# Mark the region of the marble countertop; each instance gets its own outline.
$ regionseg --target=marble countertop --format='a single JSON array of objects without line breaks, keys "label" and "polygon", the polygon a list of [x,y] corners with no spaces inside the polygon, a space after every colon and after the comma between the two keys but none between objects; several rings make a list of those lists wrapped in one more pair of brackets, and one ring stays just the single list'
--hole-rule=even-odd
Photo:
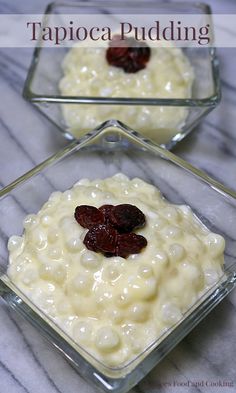
[{"label": "marble countertop", "polygon": [[[188,335],[132,392],[141,393],[206,393],[236,393],[236,372],[235,361],[236,339],[236,291],[233,291],[215,310]],[[68,143],[63,138],[52,124],[45,119],[38,111],[22,98],[21,94],[24,81],[31,58],[32,51],[28,49],[4,50],[0,49],[0,89],[1,93],[0,108],[0,188],[4,186]],[[91,393],[95,392],[54,349],[50,347],[30,325],[8,309],[4,303],[0,300],[0,392],[17,393]],[[236,110],[236,81],[235,77],[236,57],[236,49],[219,49],[218,53],[220,60],[223,98],[221,103],[199,126],[197,130],[175,149],[175,153],[202,169],[223,183],[236,190]],[[0,0],[0,13],[42,13],[48,0],[25,0],[21,2],[14,0]],[[234,0],[208,0],[215,12],[236,13],[236,4]],[[192,380],[196,386],[190,385]]]}]

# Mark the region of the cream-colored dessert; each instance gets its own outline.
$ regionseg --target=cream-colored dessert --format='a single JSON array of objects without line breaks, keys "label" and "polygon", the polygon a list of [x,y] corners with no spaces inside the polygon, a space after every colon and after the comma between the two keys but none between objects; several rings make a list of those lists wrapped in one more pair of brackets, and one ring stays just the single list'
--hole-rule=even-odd
[{"label": "cream-colored dessert", "polygon": [[[155,98],[173,99],[178,98],[191,98],[191,92],[193,81],[193,70],[188,59],[180,48],[168,47],[156,47],[151,49],[151,56],[145,68],[135,73],[126,73],[123,69],[109,65],[106,59],[106,48],[90,48],[77,45],[70,49],[63,62],[62,66],[64,75],[59,84],[59,90],[63,96],[110,97]],[[188,115],[188,110],[184,107],[153,106],[113,105],[96,105],[68,104],[63,106],[63,112],[66,123],[71,133],[78,137],[107,119],[118,119],[148,137],[154,139],[159,143],[165,143],[180,131]]]},{"label": "cream-colored dessert", "polygon": [[[225,241],[220,235],[211,232],[201,223],[188,206],[182,205],[173,205],[164,199],[157,188],[137,178],[131,180],[121,173],[109,178],[91,181],[84,179],[75,184],[71,189],[64,192],[54,192],[38,213],[27,216],[24,221],[24,232],[22,236],[12,236],[9,240],[9,261],[8,274],[13,283],[74,340],[107,366],[122,366],[140,354],[164,332],[182,319],[185,312],[215,283],[223,276],[224,253]],[[146,225],[135,232],[146,237],[148,244],[139,254],[132,254],[126,259],[119,257],[106,258],[104,255],[88,250],[82,242],[88,230],[80,226],[74,218],[74,212],[77,205],[87,204],[97,207],[108,203],[114,205],[126,203],[136,205],[146,215]]]}]

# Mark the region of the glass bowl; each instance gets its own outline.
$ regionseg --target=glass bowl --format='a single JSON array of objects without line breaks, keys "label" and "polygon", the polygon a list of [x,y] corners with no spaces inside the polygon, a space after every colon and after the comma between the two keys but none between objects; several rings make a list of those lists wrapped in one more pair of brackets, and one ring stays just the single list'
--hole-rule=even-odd
[{"label": "glass bowl", "polygon": [[[185,336],[235,287],[236,278],[236,193],[225,187],[172,153],[156,144],[145,139],[121,123],[113,121],[108,121],[79,140],[71,142],[68,146],[34,168],[0,191],[0,267],[1,271],[0,284],[0,294],[7,303],[35,326],[40,333],[64,355],[78,371],[84,377],[96,387],[106,392],[111,391],[118,393],[125,393],[137,383]],[[224,273],[220,279],[187,311],[179,322],[168,330],[133,360],[120,367],[108,367],[77,344],[69,337],[51,320],[36,307],[14,284],[7,275],[8,256],[7,243],[10,236],[14,234],[22,235],[23,227],[22,221],[26,214],[37,212],[48,199],[50,194],[55,190],[65,191],[81,178],[97,179],[110,176],[118,172],[122,172],[131,178],[138,177],[158,187],[164,196],[173,203],[189,205],[202,222],[211,230],[224,236],[226,243]],[[114,150],[113,133],[131,147],[128,151],[120,151]],[[94,145],[100,145],[105,150],[102,155],[90,148]]]},{"label": "glass bowl", "polygon": [[[220,87],[218,62],[214,48],[200,47],[187,47],[182,49],[190,62],[194,72],[194,79],[191,98],[153,98],[133,97],[116,98],[108,96],[104,97],[99,96],[95,97],[87,96],[85,91],[83,96],[62,96],[59,90],[59,82],[63,76],[62,61],[70,48],[63,45],[47,48],[41,41],[39,46],[35,49],[32,61],[25,84],[23,94],[25,98],[36,105],[40,111],[56,124],[65,137],[71,140],[87,132],[108,119],[116,119],[134,127],[132,117],[139,118],[138,123],[140,127],[135,127],[143,135],[169,149],[184,138],[197,124],[200,120],[214,108],[220,102]],[[129,2],[116,1],[112,2],[102,1],[102,2],[53,3],[47,7],[45,17],[48,24],[53,23],[54,15],[58,16],[78,14],[94,14],[98,15],[111,14],[167,14],[171,15],[180,14],[200,14],[204,20],[209,17],[211,11],[207,5],[184,2],[179,3],[153,2]],[[69,105],[78,106],[82,106],[88,117],[88,122],[92,121],[96,124],[90,124],[86,127],[76,123],[73,130],[66,124],[63,115],[63,110],[67,110]],[[158,123],[159,115],[164,109],[171,120],[167,123]],[[141,112],[145,108],[146,119],[152,116],[152,127],[146,128]],[[174,125],[178,110],[182,113],[182,120]]]}]

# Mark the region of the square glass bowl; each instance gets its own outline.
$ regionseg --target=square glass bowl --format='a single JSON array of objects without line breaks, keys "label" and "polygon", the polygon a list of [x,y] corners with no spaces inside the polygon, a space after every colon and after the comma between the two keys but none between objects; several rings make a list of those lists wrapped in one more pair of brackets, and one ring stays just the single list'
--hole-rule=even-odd
[{"label": "square glass bowl", "polygon": [[[0,284],[0,294],[5,301],[34,325],[40,333],[64,355],[78,371],[84,377],[98,389],[107,392],[125,393],[137,383],[192,329],[234,288],[236,281],[236,193],[230,190],[170,152],[141,137],[135,132],[118,122],[109,121],[85,136],[80,140],[73,141],[68,146],[27,173],[0,191],[0,267],[1,271]],[[222,235],[226,241],[224,272],[221,278],[185,313],[180,321],[159,337],[142,353],[125,365],[118,367],[108,367],[96,359],[64,333],[58,326],[38,309],[14,284],[7,275],[8,255],[7,245],[8,239],[11,235],[21,235],[23,231],[23,219],[27,213],[36,213],[47,200],[52,192],[56,190],[64,191],[71,187],[74,183],[83,178],[95,179],[108,177],[118,172],[122,172],[131,178],[138,177],[158,187],[165,197],[172,203],[189,205],[202,222],[212,231]],[[128,142],[132,149],[118,152],[113,149],[113,139],[114,131],[125,143]],[[99,144],[106,149],[102,155],[90,148]]]},{"label": "square glass bowl", "polygon": [[[59,89],[59,82],[63,76],[62,63],[65,56],[70,48],[61,45],[57,47],[49,48],[45,47],[42,41],[34,52],[32,61],[25,84],[23,94],[25,98],[35,104],[39,110],[57,125],[66,138],[71,139],[79,137],[103,122],[112,118],[123,122],[134,128],[148,138],[169,149],[184,138],[197,124],[200,120],[214,108],[220,102],[220,93],[219,70],[218,62],[214,48],[200,47],[187,47],[183,49],[191,64],[194,74],[194,79],[191,98],[184,99],[180,98],[169,99],[165,98],[157,98],[129,97],[125,93],[123,98],[116,98],[109,96],[104,97],[100,96],[95,97],[87,96],[85,91],[83,96],[63,96]],[[167,14],[171,15],[182,14],[199,14],[204,21],[209,20],[211,12],[207,5],[184,2],[179,3],[153,2],[141,2],[104,1],[100,2],[52,3],[47,7],[44,21],[47,25],[53,22],[54,15],[63,18],[63,14],[97,14],[149,14],[156,15]],[[72,104],[74,112],[77,116],[86,116],[86,126],[78,119],[71,129],[63,118],[63,110],[66,111]],[[158,120],[163,109],[167,112],[168,123]],[[176,120],[177,113],[181,113],[181,122]],[[148,118],[152,118],[152,126],[147,126]],[[76,106],[80,106],[80,115],[76,111]]]}]

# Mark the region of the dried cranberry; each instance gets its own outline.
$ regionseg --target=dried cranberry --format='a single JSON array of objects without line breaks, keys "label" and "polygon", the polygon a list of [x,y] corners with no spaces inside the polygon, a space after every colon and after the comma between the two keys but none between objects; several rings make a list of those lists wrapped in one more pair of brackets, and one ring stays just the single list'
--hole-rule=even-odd
[{"label": "dried cranberry", "polygon": [[96,230],[94,229],[90,229],[86,234],[84,239],[83,242],[84,244],[87,248],[88,249],[95,252],[99,252],[99,248],[98,250],[97,245],[96,235],[97,237]]},{"label": "dried cranberry", "polygon": [[100,251],[104,253],[115,253],[117,243],[117,239],[118,233],[112,226],[109,225],[99,224],[94,226],[89,230],[84,239],[84,243],[88,249],[87,245]]},{"label": "dried cranberry", "polygon": [[133,37],[126,38],[122,41],[120,36],[115,35],[111,41],[108,48],[106,52],[106,59],[109,64],[123,69],[126,73],[134,73],[146,67],[146,63],[150,60],[151,51],[147,44],[142,42],[143,43],[137,42]]},{"label": "dried cranberry", "polygon": [[125,258],[131,254],[135,254],[140,253],[143,248],[147,246],[147,242],[146,238],[140,235],[138,235],[134,233],[129,233],[127,234],[122,234],[118,235],[117,245],[116,250],[116,255]]},{"label": "dried cranberry", "polygon": [[108,223],[110,222],[110,217],[112,209],[113,211],[114,205],[106,204],[99,207],[99,212],[100,210],[103,214],[105,218],[105,222]]},{"label": "dried cranberry", "polygon": [[143,226],[145,223],[145,216],[138,207],[128,204],[123,204],[115,206],[107,204],[108,205],[103,205],[98,209],[92,206],[86,205],[77,206],[75,210],[75,218],[81,226],[89,229],[84,239],[84,244],[89,250],[102,253],[107,257],[111,257],[116,255],[125,258],[131,254],[139,253],[147,244],[147,240],[142,236],[130,232],[135,228]]},{"label": "dried cranberry", "polygon": [[145,216],[140,209],[139,210],[136,206],[129,204],[121,204],[114,207],[111,212],[110,218],[111,222],[119,231],[124,232],[129,232],[133,230],[135,228],[142,227],[145,223]]},{"label": "dried cranberry", "polygon": [[77,222],[83,227],[88,229],[97,224],[103,224],[105,220],[103,213],[98,209],[95,207],[87,205],[81,205],[76,207],[75,211],[74,216]]}]

